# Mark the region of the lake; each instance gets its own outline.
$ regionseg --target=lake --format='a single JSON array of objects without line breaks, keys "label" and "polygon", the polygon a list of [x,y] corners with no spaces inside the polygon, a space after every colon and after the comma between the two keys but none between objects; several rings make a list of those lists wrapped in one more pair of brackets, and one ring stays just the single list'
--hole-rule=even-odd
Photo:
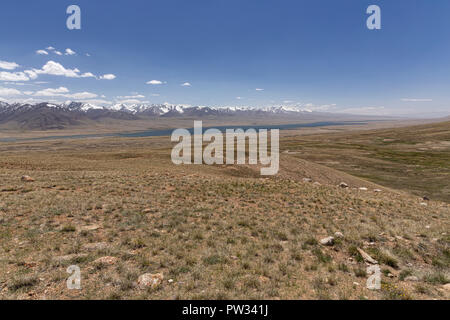
[{"label": "lake", "polygon": [[[110,137],[141,137],[164,136],[170,136],[175,128],[170,129],[162,129],[150,130],[126,133],[89,134],[81,135],[52,136],[33,138],[6,138],[0,139],[0,142],[29,141],[63,139],[80,139],[87,138]],[[203,131],[213,128],[217,129],[223,132],[227,129],[241,129],[246,130],[252,128],[256,130],[265,129],[293,130],[293,129],[317,127],[335,126],[354,125],[364,125],[368,122],[358,121],[344,121],[338,122],[328,121],[326,122],[319,122],[295,124],[264,125],[232,126],[219,126],[203,127]],[[192,135],[194,131],[193,128],[186,128]]]}]

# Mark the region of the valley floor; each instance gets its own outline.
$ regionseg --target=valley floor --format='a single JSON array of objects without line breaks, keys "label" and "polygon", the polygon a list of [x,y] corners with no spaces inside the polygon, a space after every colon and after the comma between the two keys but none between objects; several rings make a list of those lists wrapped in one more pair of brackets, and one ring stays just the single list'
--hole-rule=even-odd
[{"label": "valley floor", "polygon": [[[278,176],[262,179],[257,169],[247,166],[176,166],[171,163],[168,138],[103,139],[6,143],[0,145],[0,299],[312,299],[449,299],[450,231],[450,208],[448,202],[436,200],[426,201],[406,190],[398,191],[388,184],[381,187],[374,179],[370,182],[307,160],[297,152],[320,158],[318,143],[287,136],[282,138],[281,170]],[[379,262],[382,274],[382,290],[367,290],[367,265],[358,249],[364,251]],[[68,290],[66,267],[77,264],[81,270],[81,290]],[[143,288],[138,285],[138,278],[145,273],[162,274],[163,280],[155,286]],[[320,239],[334,235],[334,245],[320,245]],[[33,182],[20,181],[23,175],[32,176]],[[348,183],[349,188],[338,187],[339,180]],[[329,159],[331,151],[323,149],[324,159]]]}]

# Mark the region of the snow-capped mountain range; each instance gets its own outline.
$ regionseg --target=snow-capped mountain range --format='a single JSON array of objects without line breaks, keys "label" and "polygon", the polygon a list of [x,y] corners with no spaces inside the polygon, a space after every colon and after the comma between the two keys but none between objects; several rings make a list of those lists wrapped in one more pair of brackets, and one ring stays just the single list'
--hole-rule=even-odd
[{"label": "snow-capped mountain range", "polygon": [[[166,104],[116,104],[109,107],[101,107],[89,104],[83,104],[79,107],[84,110],[96,109],[100,109],[126,112],[134,114],[148,114],[160,116],[167,115],[180,115],[192,113],[194,111],[206,114],[225,114],[245,112],[259,112],[279,114],[284,113],[288,113],[311,112],[311,110],[294,107],[277,106],[260,108],[250,107],[217,107],[195,106],[176,105]],[[75,103],[65,103],[69,106]]]},{"label": "snow-capped mountain range", "polygon": [[122,112],[134,115],[161,116],[194,115],[218,115],[222,114],[226,115],[247,113],[270,114],[279,114],[300,113],[313,112],[310,110],[297,107],[276,106],[260,108],[252,107],[218,107],[196,106],[173,105],[167,104],[117,104],[105,107],[87,103],[69,101],[60,104],[50,103],[27,104],[17,103],[13,103],[9,104],[4,102],[0,102],[0,115],[7,113],[23,111],[27,111],[35,109],[53,109],[61,111],[78,112],[88,113],[94,111],[118,112]]},{"label": "snow-capped mountain range", "polygon": [[44,102],[35,104],[21,103],[8,103],[0,101],[0,124],[10,123],[21,129],[35,129],[39,130],[60,129],[84,123],[88,121],[99,121],[103,119],[132,120],[163,117],[193,117],[197,118],[206,117],[231,117],[236,116],[243,117],[247,116],[252,117],[261,117],[278,115],[285,116],[295,116],[306,117],[306,114],[312,114],[311,110],[295,107],[277,106],[260,108],[252,107],[220,107],[190,106],[163,104],[118,104],[106,107],[87,103],[68,101],[60,104]]}]

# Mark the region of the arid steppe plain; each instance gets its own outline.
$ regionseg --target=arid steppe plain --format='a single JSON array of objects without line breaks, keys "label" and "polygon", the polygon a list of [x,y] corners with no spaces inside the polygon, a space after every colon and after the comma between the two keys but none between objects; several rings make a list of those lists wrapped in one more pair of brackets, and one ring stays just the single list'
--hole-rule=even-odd
[{"label": "arid steppe plain", "polygon": [[[333,127],[282,131],[280,142],[280,173],[272,177],[260,177],[258,167],[246,165],[237,166],[173,165],[170,159],[171,144],[169,137],[123,138],[110,137],[85,139],[29,140],[0,143],[0,299],[430,299],[449,299],[450,267],[450,121],[437,123],[398,125],[377,124],[372,127]],[[379,262],[382,273],[382,290],[366,289],[367,264],[360,250]],[[67,290],[68,265],[78,265],[81,270],[81,290]],[[157,285],[145,287],[138,285],[138,278],[146,273],[159,274]],[[330,236],[335,237],[333,245],[321,245],[320,240]],[[22,176],[30,176],[35,181],[21,181]],[[339,187],[344,181],[349,187]]]}]

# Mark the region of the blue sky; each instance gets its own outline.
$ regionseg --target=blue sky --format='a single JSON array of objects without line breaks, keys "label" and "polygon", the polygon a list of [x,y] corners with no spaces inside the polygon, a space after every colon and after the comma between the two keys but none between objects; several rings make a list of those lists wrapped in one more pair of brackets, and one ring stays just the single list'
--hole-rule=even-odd
[{"label": "blue sky", "polygon": [[[262,106],[275,105],[297,105],[320,111],[345,112],[368,114],[449,115],[450,108],[450,2],[446,0],[398,0],[394,1],[336,0],[187,0],[43,1],[1,1],[0,10],[0,99],[8,101],[76,100],[107,104],[122,102],[140,102],[219,106],[228,105]],[[371,3],[381,7],[382,30],[368,30],[366,26],[366,9]],[[66,7],[75,3],[81,8],[82,30],[66,29]],[[47,54],[38,54],[37,50],[45,50]]]}]

